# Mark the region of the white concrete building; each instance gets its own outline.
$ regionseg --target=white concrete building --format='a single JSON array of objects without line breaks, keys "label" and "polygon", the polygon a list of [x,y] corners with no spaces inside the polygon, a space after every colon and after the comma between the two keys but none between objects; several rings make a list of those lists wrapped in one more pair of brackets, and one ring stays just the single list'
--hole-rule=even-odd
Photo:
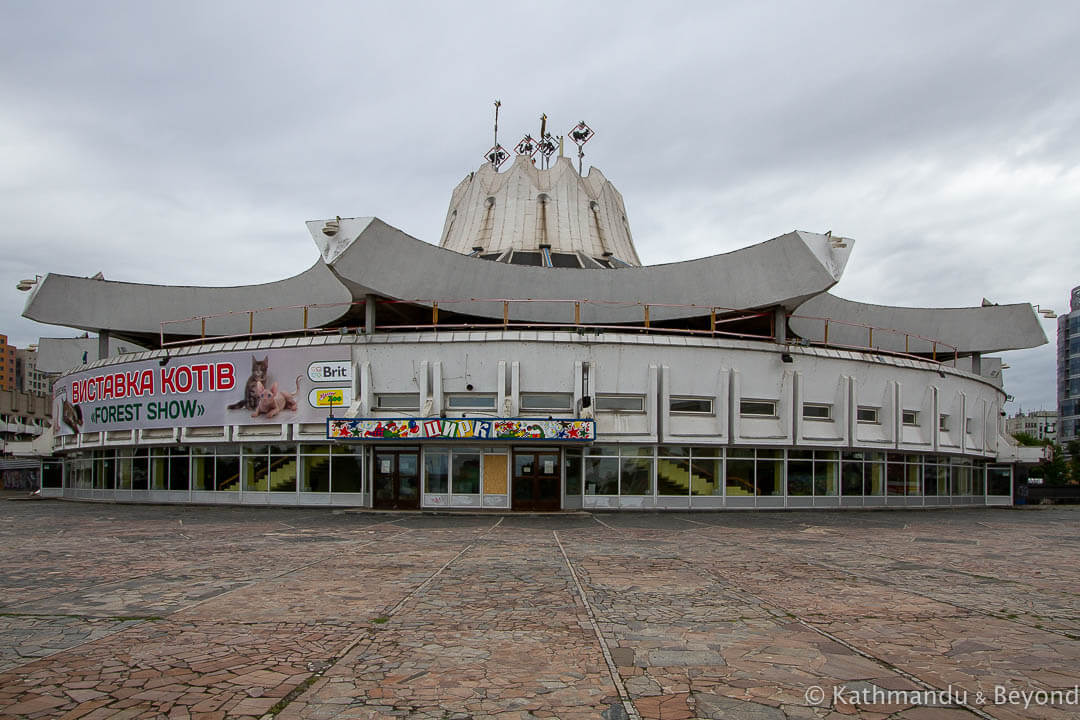
[{"label": "white concrete building", "polygon": [[1015,435],[1019,433],[1025,433],[1038,440],[1047,440],[1053,442],[1057,441],[1057,432],[1058,416],[1056,411],[1039,410],[1026,413],[1021,412],[1016,415],[1006,419],[1006,432],[1010,435]]},{"label": "white concrete building", "polygon": [[[582,178],[566,159],[542,170],[521,155],[505,173],[486,165],[462,180],[453,193],[439,247],[419,241],[375,218],[337,218],[306,223],[322,257],[308,270],[288,280],[241,288],[166,287],[49,274],[34,289],[23,314],[30,319],[101,333],[102,358],[72,367],[57,381],[53,412],[58,461],[43,492],[80,498],[223,503],[352,505],[403,508],[474,507],[511,509],[628,508],[689,509],[976,505],[1011,503],[1011,451],[1003,420],[1000,363],[983,355],[1047,342],[1030,305],[937,309],[874,306],[831,296],[855,243],[835,235],[794,231],[731,253],[665,265],[641,266],[621,196],[596,168]],[[109,357],[108,344],[120,340],[149,350]]]}]

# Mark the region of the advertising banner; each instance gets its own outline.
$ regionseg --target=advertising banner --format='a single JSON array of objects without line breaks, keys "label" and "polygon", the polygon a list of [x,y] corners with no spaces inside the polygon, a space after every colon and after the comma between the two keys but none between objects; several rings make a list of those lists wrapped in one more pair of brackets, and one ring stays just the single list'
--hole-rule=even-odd
[{"label": "advertising banner", "polygon": [[449,440],[532,440],[592,442],[595,438],[595,421],[585,419],[538,419],[524,418],[492,419],[454,418],[404,418],[376,419],[332,418],[327,421],[327,438],[335,439],[423,440],[428,439]]},{"label": "advertising banner", "polygon": [[55,383],[53,405],[54,431],[59,435],[116,430],[250,424],[310,423],[323,421],[333,408],[345,408],[351,403],[352,369],[349,347],[337,345],[182,356],[174,357],[163,365],[156,359],[108,366],[66,376]]}]

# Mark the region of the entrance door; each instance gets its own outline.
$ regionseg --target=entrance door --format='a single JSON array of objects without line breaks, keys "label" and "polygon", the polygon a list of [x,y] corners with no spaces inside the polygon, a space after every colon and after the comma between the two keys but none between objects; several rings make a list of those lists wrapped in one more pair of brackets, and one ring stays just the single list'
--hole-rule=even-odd
[{"label": "entrance door", "polygon": [[513,451],[514,473],[512,484],[512,509],[517,510],[540,511],[559,510],[561,481],[560,468],[560,455],[558,449],[545,451]]},{"label": "entrance door", "polygon": [[419,452],[415,449],[376,449],[373,454],[374,469],[373,474],[373,507],[383,509],[419,509]]}]

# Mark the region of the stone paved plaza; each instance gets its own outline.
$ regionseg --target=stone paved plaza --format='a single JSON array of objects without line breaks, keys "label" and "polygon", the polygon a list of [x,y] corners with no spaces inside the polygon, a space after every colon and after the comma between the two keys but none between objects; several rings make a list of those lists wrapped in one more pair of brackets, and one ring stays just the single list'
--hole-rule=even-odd
[{"label": "stone paved plaza", "polygon": [[[332,718],[754,718],[1078,718],[1080,709],[1066,691],[1080,683],[1080,511],[1071,509],[690,514],[432,515],[317,510],[139,506],[0,499],[3,562],[0,573],[0,717],[264,717],[320,720]],[[925,703],[951,686],[950,707]],[[1048,691],[1012,700],[1001,692]]]}]

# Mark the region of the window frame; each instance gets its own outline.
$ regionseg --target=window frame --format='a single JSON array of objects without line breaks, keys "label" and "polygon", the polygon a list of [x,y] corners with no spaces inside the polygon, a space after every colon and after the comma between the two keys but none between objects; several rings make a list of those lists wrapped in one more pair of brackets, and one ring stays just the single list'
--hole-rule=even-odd
[{"label": "window frame", "polygon": [[[755,398],[740,398],[739,411],[740,417],[761,418],[778,418],[779,401],[775,400]],[[770,409],[769,413],[747,411],[747,407],[754,404],[768,405]]]},{"label": "window frame", "polygon": [[[574,401],[572,393],[556,392],[538,392],[521,392],[519,398],[519,406],[522,412],[542,413],[557,412],[570,412],[573,408]],[[541,396],[565,398],[565,403],[560,405],[534,406],[530,407],[527,403],[527,398],[542,397]]]},{"label": "window frame", "polygon": [[[711,416],[715,416],[715,398],[710,396],[680,395],[670,395],[668,399],[668,410],[669,414],[684,415]],[[702,402],[707,404],[707,409],[703,410],[677,410],[672,407],[673,402]]]},{"label": "window frame", "polygon": [[[445,406],[448,410],[467,411],[484,411],[495,412],[497,409],[497,395],[494,393],[475,393],[467,392],[465,393],[447,393],[444,398],[445,402]],[[456,406],[454,401],[458,399],[473,400],[490,400],[490,404],[480,405],[471,404],[463,406]]]},{"label": "window frame", "polygon": [[[392,393],[376,393],[375,398],[375,409],[380,411],[385,410],[420,410],[420,393]],[[415,404],[383,404],[383,399],[388,398],[403,398],[405,397],[416,398]]]},{"label": "window frame", "polygon": [[[869,424],[880,425],[881,423],[880,414],[881,408],[878,406],[857,406],[856,415],[857,424]],[[863,417],[864,413],[872,414],[872,419],[867,419]]]},{"label": "window frame", "polygon": [[901,416],[902,425],[908,427],[919,427],[919,420],[920,412],[917,410],[902,409]]},{"label": "window frame", "polygon": [[[833,405],[830,403],[804,402],[802,408],[802,420],[825,422],[831,422],[834,420],[833,415]],[[819,416],[807,415],[807,409],[822,409],[826,412],[824,416]]]},{"label": "window frame", "polygon": [[[607,412],[623,414],[644,414],[646,411],[645,395],[621,393],[597,393],[595,397],[595,407],[597,412]],[[616,408],[607,408],[603,407],[603,401],[608,400],[628,400],[630,399],[638,401],[638,409]]]}]

